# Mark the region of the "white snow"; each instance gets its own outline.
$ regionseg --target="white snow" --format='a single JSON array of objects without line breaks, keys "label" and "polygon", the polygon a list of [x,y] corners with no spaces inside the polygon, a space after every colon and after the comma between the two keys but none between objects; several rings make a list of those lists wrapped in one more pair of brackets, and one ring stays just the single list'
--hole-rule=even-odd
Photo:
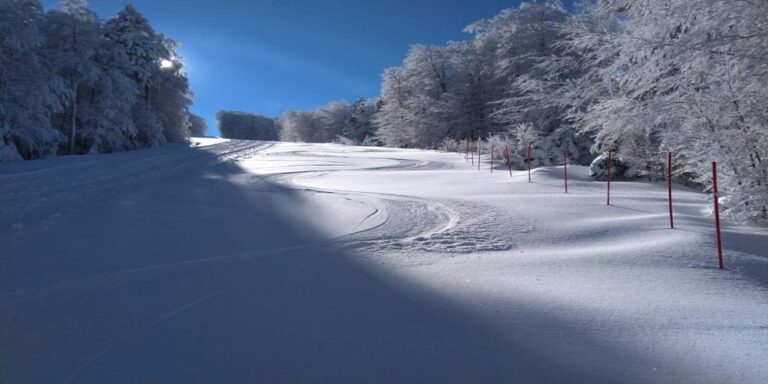
[{"label": "white snow", "polygon": [[229,140],[219,137],[191,137],[190,140],[192,146],[199,146],[197,147],[208,146],[218,144],[228,141]]},{"label": "white snow", "polygon": [[569,166],[569,194],[563,194],[562,167],[537,168],[529,185],[526,172],[515,171],[512,177],[501,167],[490,173],[486,162],[479,172],[455,153],[365,147],[196,139],[193,147],[175,145],[126,153],[0,164],[0,382],[369,382],[575,382],[625,382],[768,383],[768,230],[724,224],[725,270],[717,269],[713,224],[707,195],[675,185],[675,230],[668,229],[665,183],[612,182],[612,207],[605,206],[605,183],[589,180],[587,167]]}]

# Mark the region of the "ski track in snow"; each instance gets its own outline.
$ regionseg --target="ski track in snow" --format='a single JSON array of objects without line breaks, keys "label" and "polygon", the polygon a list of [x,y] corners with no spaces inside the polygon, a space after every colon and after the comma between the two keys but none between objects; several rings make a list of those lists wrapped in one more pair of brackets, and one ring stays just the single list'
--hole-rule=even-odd
[{"label": "ski track in snow", "polygon": [[[5,203],[0,212],[10,218],[36,208],[56,206],[85,195],[118,190],[123,187],[161,179],[166,176],[192,170],[210,161],[210,154],[214,155],[218,162],[234,161],[249,158],[270,148],[272,144],[255,144],[251,142],[230,141],[206,146],[201,154],[184,149],[171,149],[181,155],[159,151],[129,164],[120,164],[106,169],[96,161],[77,163],[61,168],[35,170],[3,176],[7,192],[4,196]],[[53,301],[62,306],[77,300],[78,296],[92,292],[105,292],[172,274],[185,273],[191,270],[277,254],[291,250],[305,249],[318,246],[314,244],[305,246],[285,247],[171,263],[159,264],[43,286],[2,293],[0,297],[0,323],[4,332],[0,332],[0,341],[13,342],[15,334],[23,334],[45,326],[45,312]],[[327,240],[336,243],[351,243],[355,248],[370,247],[400,249],[409,246],[424,250],[437,249],[453,251],[455,240],[450,232],[456,228],[458,214],[445,205],[399,195],[391,195],[305,188],[299,185],[295,190],[334,194],[346,199],[362,195],[380,199],[384,204],[363,219],[362,224],[373,216],[382,215],[387,216],[381,223]],[[128,334],[97,353],[66,382],[72,382],[103,354],[159,322],[172,317],[164,314],[159,320]],[[377,170],[428,169],[446,169],[445,165],[427,162],[395,159],[382,159],[398,163],[394,165],[370,167]],[[240,286],[242,282],[194,300],[195,304],[218,296]],[[390,217],[401,218],[416,215],[422,218],[420,225],[409,225],[407,220],[392,221]],[[479,249],[473,242],[463,241],[455,251],[468,252]],[[186,304],[179,308],[185,309],[190,305]],[[180,310],[168,312],[175,315]]]},{"label": "ski track in snow", "polygon": [[[529,224],[505,217],[491,206],[466,201],[442,199],[421,199],[413,196],[320,188],[304,184],[302,180],[325,175],[332,171],[324,170],[320,171],[292,172],[287,175],[283,173],[274,178],[281,182],[293,184],[304,190],[351,196],[358,195],[373,197],[382,200],[386,206],[387,220],[377,227],[345,236],[340,240],[355,243],[362,253],[384,250],[392,250],[405,251],[409,249],[420,251],[448,253],[466,253],[507,250],[514,247],[514,237],[532,230]],[[356,168],[357,171],[388,171],[421,170],[429,171],[450,169],[449,164],[426,161],[418,161],[383,157],[378,159],[392,161],[398,164]],[[306,152],[301,156],[318,156],[318,152]],[[353,158],[347,158],[347,164],[355,162]],[[329,154],[333,157],[342,157],[345,155]],[[419,221],[409,220],[413,217],[419,217]],[[287,152],[293,156],[296,152]]]},{"label": "ski track in snow", "polygon": [[[188,171],[207,163],[211,156],[215,156],[220,162],[231,161],[249,157],[268,148],[273,144],[233,141],[229,141],[194,150],[178,145],[173,148],[143,150],[148,154],[140,157],[121,154],[109,159],[93,158],[61,166],[5,175],[0,176],[3,187],[3,203],[0,207],[0,214],[22,216],[30,209],[46,206],[64,205],[69,201],[97,192],[104,194],[127,186],[159,179],[172,174]],[[106,169],[102,161],[111,161],[110,166]],[[120,157],[128,157],[130,161],[120,161]]]},{"label": "ski track in snow", "polygon": [[84,365],[76,370],[66,381],[67,384],[75,383],[84,372],[92,365],[97,362],[99,358],[107,353],[111,350],[132,339],[149,329],[189,309],[206,301],[222,295],[244,285],[263,278],[270,274],[266,273],[261,275],[238,282],[232,285],[203,296],[175,308],[159,317],[155,320],[138,329],[135,330],[102,349],[88,359]]},{"label": "ski track in snow", "polygon": [[[750,244],[768,239],[764,230],[726,226],[726,235],[745,243],[730,242],[727,252],[728,272],[713,268],[710,220],[702,212],[702,194],[682,189],[676,192],[678,227],[675,231],[665,230],[665,213],[656,206],[660,195],[653,183],[617,183],[614,207],[605,207],[595,182],[576,176],[571,180],[569,197],[556,194],[561,169],[537,169],[534,184],[523,183],[524,173],[505,174],[469,173],[455,155],[374,148],[226,141],[191,149],[178,146],[129,153],[10,167],[0,175],[3,203],[0,207],[0,223],[8,239],[41,225],[66,224],[67,210],[76,211],[110,194],[114,203],[142,204],[142,195],[117,196],[119,192],[171,178],[183,179],[231,162],[242,170],[224,178],[251,194],[296,194],[299,202],[331,203],[341,211],[323,221],[311,204],[297,208],[307,221],[321,227],[329,221],[340,227],[300,244],[216,253],[173,261],[166,260],[72,278],[2,290],[0,297],[0,357],[19,367],[0,378],[33,378],[36,356],[47,352],[61,370],[51,372],[40,381],[93,382],[90,371],[136,344],[152,342],[150,334],[169,323],[189,318],[197,307],[211,306],[264,279],[289,277],[261,269],[262,265],[302,267],[318,249],[334,247],[347,251],[366,269],[437,296],[450,297],[502,338],[512,338],[547,356],[605,369],[601,381],[654,382],[761,382],[768,378],[768,364],[759,365],[765,349],[768,309],[764,249]],[[129,297],[134,290],[159,296],[127,319],[110,318],[117,330],[70,342],[59,335],[102,316],[89,309],[119,306],[110,297]],[[606,337],[609,341],[637,345],[637,360],[619,358],[607,365],[580,350],[583,335]],[[569,322],[570,335],[531,320],[525,309],[543,306]],[[178,199],[168,203],[237,211],[222,202]],[[77,352],[59,355],[59,348],[47,348],[46,342],[71,343]],[[702,366],[719,366],[719,372],[704,371]],[[506,192],[510,182],[515,186],[514,198]],[[736,338],[732,344],[719,345],[725,337]],[[659,363],[663,356],[677,363]],[[350,341],[344,348],[361,348]],[[715,314],[710,300],[719,303]],[[523,382],[534,381],[532,376],[523,376]]]}]

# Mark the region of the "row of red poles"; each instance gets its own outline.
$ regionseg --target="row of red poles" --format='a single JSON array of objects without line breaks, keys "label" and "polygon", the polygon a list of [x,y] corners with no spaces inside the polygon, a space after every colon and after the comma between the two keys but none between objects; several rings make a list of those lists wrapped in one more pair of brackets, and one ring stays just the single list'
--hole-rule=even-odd
[{"label": "row of red poles", "polygon": [[[724,269],[719,211],[719,203],[717,183],[717,167],[716,162],[712,162],[713,188],[713,194],[717,245],[718,263],[720,269]],[[673,201],[672,196],[672,153],[668,151],[667,162],[667,170],[666,174],[668,191],[668,200],[669,220],[670,228],[674,229]],[[608,151],[607,178],[607,205],[611,205],[610,195],[611,191],[611,172],[613,156],[612,151]],[[564,187],[565,193],[568,193],[568,176],[567,172],[568,158],[568,152],[565,148],[563,151],[563,163]],[[466,148],[464,156],[466,161],[471,161],[474,167],[474,151],[470,151],[472,140],[466,140]],[[527,147],[528,182],[532,184],[531,171],[532,160],[531,151],[531,142]],[[509,149],[506,144],[503,155],[508,168],[510,176],[512,176],[512,164]],[[493,173],[493,163],[495,155],[494,143],[490,145],[490,172]],[[478,159],[477,164],[478,171],[480,169],[481,163],[480,159],[482,154],[482,145],[478,141],[477,148]]]}]

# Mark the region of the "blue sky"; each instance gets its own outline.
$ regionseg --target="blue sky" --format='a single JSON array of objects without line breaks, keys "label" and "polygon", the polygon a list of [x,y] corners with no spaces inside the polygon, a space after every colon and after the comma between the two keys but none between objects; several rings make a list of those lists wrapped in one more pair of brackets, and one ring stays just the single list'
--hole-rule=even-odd
[{"label": "blue sky", "polygon": [[[241,110],[279,117],[287,109],[313,109],[334,100],[345,99],[351,101],[358,97],[373,97],[379,95],[380,75],[385,67],[400,65],[411,43],[441,44],[451,40],[468,39],[469,35],[461,32],[466,25],[477,20],[494,16],[502,9],[519,5],[520,0],[395,0],[391,1],[359,0],[133,0],[132,4],[149,19],[155,29],[181,42],[180,53],[184,56],[195,97],[193,111],[209,121],[209,134],[217,134],[214,114],[218,109]],[[102,19],[116,14],[128,1],[123,0],[91,0],[90,5]],[[56,4],[58,0],[44,0],[47,9]]]}]

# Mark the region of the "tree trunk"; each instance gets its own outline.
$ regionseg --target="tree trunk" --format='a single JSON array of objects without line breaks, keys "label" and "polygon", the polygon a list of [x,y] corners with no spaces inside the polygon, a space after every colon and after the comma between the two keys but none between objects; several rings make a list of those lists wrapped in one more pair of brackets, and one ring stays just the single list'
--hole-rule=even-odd
[{"label": "tree trunk", "polygon": [[71,131],[70,144],[70,155],[74,155],[74,148],[76,133],[76,125],[77,109],[77,105],[79,82],[74,82],[73,88],[72,105]]}]

